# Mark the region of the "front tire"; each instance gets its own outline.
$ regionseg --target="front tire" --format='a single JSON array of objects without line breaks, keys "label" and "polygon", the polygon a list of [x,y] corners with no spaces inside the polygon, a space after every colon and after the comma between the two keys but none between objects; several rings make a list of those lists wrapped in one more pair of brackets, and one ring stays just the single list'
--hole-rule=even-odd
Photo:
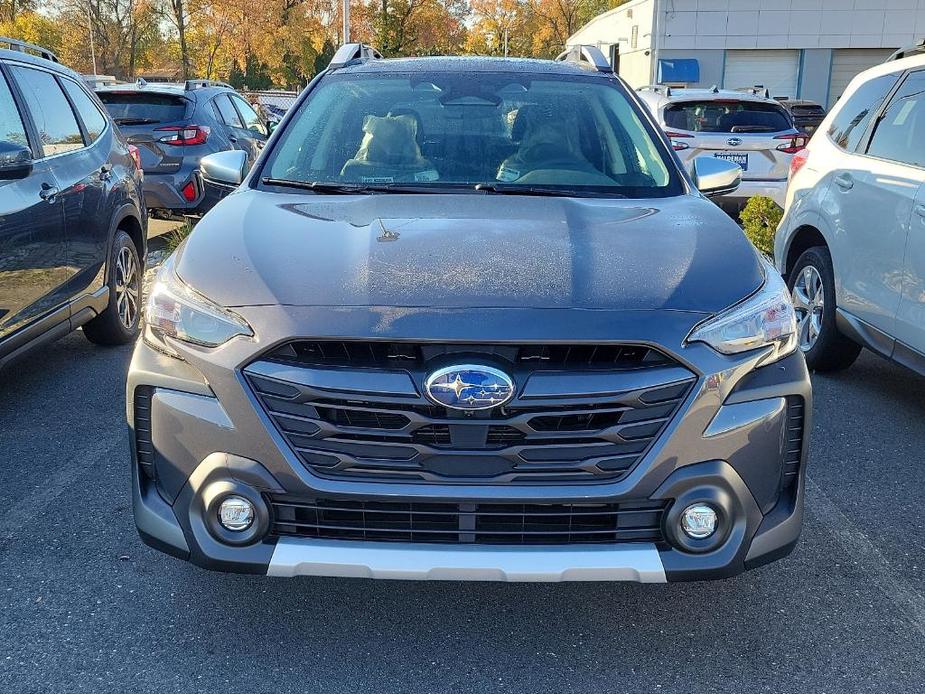
[{"label": "front tire", "polygon": [[119,345],[131,342],[137,337],[139,327],[141,308],[142,267],[135,244],[127,233],[121,229],[116,232],[109,263],[109,303],[105,310],[83,326],[84,335],[92,343],[103,345]]},{"label": "front tire", "polygon": [[834,271],[830,253],[825,246],[817,246],[807,250],[799,257],[788,278],[788,285],[797,315],[799,344],[809,368],[818,371],[835,371],[845,369],[852,365],[861,351],[861,346],[839,332],[836,323],[836,308]]}]

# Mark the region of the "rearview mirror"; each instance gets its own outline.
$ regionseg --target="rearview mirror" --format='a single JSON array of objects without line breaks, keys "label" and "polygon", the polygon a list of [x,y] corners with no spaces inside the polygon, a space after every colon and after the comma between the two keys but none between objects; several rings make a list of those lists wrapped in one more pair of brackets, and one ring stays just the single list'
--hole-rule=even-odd
[{"label": "rearview mirror", "polygon": [[242,182],[246,174],[247,156],[243,150],[228,150],[204,156],[200,162],[200,169],[204,181],[216,184],[236,187]]},{"label": "rearview mirror", "polygon": [[734,191],[740,186],[742,175],[742,168],[736,163],[715,157],[707,156],[699,156],[694,159],[691,172],[692,178],[695,185],[701,193],[708,197],[723,195]]},{"label": "rearview mirror", "polygon": [[0,180],[13,180],[26,178],[32,172],[33,164],[33,155],[31,149],[27,146],[9,141],[0,141]]}]

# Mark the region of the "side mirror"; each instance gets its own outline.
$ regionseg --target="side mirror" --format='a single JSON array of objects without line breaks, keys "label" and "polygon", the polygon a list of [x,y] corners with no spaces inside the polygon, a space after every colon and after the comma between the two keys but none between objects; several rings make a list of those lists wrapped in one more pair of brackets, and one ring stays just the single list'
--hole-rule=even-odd
[{"label": "side mirror", "polygon": [[270,136],[276,129],[280,121],[270,120],[267,123],[267,132]]},{"label": "side mirror", "polygon": [[31,149],[27,146],[8,141],[0,141],[0,180],[14,180],[26,178],[32,172],[33,164],[33,155]]},{"label": "side mirror", "polygon": [[740,186],[742,175],[742,168],[733,162],[710,156],[699,156],[694,159],[691,174],[695,185],[701,193],[708,197],[723,195],[734,191]]},{"label": "side mirror", "polygon": [[228,150],[204,156],[200,162],[200,169],[204,181],[221,185],[236,187],[242,182],[246,174],[247,156],[243,150]]}]

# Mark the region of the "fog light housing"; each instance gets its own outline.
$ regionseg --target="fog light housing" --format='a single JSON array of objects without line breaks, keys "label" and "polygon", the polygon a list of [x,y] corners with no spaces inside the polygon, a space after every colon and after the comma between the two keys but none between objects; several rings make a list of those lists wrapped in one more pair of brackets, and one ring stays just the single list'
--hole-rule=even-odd
[{"label": "fog light housing", "polygon": [[703,503],[696,503],[685,508],[681,513],[680,524],[682,531],[690,538],[698,540],[708,538],[716,532],[717,526],[717,513],[713,507]]},{"label": "fog light housing", "polygon": [[218,515],[219,522],[223,528],[233,532],[241,532],[247,530],[253,525],[256,513],[254,505],[248,500],[240,496],[232,495],[227,497],[219,504]]}]

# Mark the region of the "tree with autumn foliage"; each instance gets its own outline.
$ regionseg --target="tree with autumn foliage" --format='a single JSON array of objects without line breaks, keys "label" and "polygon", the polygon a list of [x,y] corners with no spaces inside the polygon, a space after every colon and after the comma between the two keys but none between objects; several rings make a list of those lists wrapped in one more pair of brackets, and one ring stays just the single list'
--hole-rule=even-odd
[{"label": "tree with autumn foliage", "polygon": [[[63,62],[86,74],[93,70],[89,37],[93,37],[97,72],[129,80],[141,72],[160,70],[180,76],[228,80],[237,87],[300,87],[327,65],[337,45],[342,43],[342,0],[97,0],[44,0],[38,13],[39,0],[0,0],[0,33],[39,44],[56,52]],[[353,0],[351,4],[351,38],[376,46],[386,56],[474,53],[488,55],[504,54],[506,36],[508,53],[515,56],[553,57],[562,50],[568,37],[595,15],[619,4],[622,0]]]},{"label": "tree with autumn foliage", "polygon": [[474,22],[469,34],[466,47],[469,52],[490,55],[499,55],[504,53],[504,36],[507,29],[508,55],[547,58],[555,57],[564,49],[567,39],[595,16],[621,4],[627,0],[472,0]]},{"label": "tree with autumn foliage", "polygon": [[[158,13],[152,0],[61,0],[41,12],[21,8],[30,4],[21,2],[8,2],[4,7],[4,15],[9,7],[16,7],[13,15],[0,22],[0,34],[35,43],[55,52],[64,63],[82,72],[89,73],[93,71],[93,58],[95,53],[97,72],[127,78],[135,74],[138,69],[150,66],[165,43],[158,25]],[[91,34],[93,38],[93,53],[90,42]]]}]

